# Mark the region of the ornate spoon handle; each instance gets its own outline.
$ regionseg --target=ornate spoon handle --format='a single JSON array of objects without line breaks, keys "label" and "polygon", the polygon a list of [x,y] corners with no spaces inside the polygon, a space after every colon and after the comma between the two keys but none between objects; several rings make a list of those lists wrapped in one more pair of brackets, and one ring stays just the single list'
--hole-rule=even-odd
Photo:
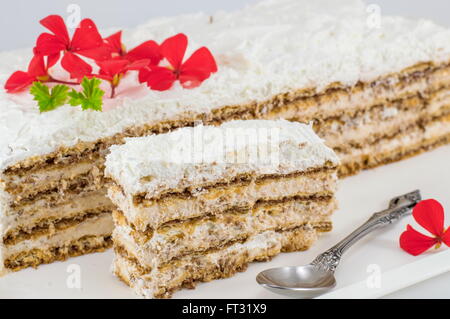
[{"label": "ornate spoon handle", "polygon": [[345,251],[362,238],[376,229],[384,227],[397,221],[407,214],[411,213],[411,209],[421,200],[421,195],[419,190],[392,199],[388,209],[374,214],[370,219],[337,244],[317,257],[311,264],[325,271],[334,272],[339,264],[342,256]]}]

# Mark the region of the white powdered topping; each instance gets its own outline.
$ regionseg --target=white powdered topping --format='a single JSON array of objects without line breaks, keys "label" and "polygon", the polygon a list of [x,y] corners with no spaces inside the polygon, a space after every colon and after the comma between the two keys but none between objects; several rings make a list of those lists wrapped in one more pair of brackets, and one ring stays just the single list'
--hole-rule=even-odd
[{"label": "white powdered topping", "polygon": [[[51,112],[39,114],[36,104],[28,93],[11,95],[0,89],[0,168],[4,168],[30,156],[47,154],[62,145],[72,146],[81,141],[91,141],[121,132],[126,127],[176,118],[186,112],[203,113],[227,105],[236,105],[254,101],[263,101],[275,95],[303,88],[316,88],[320,90],[334,82],[352,85],[359,81],[372,81],[382,75],[399,71],[416,63],[426,61],[442,62],[450,60],[450,31],[425,20],[408,20],[403,18],[382,16],[380,28],[373,27],[366,5],[360,0],[269,0],[234,13],[219,12],[212,17],[205,14],[186,15],[177,17],[156,19],[133,30],[127,30],[123,35],[129,49],[150,38],[159,42],[179,32],[187,34],[190,40],[188,55],[201,46],[208,46],[218,61],[219,71],[195,90],[182,89],[179,85],[169,91],[163,92],[150,91],[145,85],[135,88],[123,84],[116,99],[107,101],[104,113],[99,113],[66,106]],[[0,83],[2,87],[11,73],[20,69],[25,71],[32,50],[0,53]],[[124,82],[135,82],[133,75]]]},{"label": "white powdered topping", "polygon": [[[324,145],[322,140],[314,134],[311,126],[282,120],[276,121],[235,121],[226,123],[219,127],[207,126],[198,126],[194,128],[183,128],[170,133],[127,139],[125,144],[111,147],[111,153],[107,157],[105,174],[121,185],[127,194],[147,193],[150,198],[169,190],[177,190],[215,183],[225,179],[228,180],[241,174],[261,175],[286,174],[304,171],[313,168],[321,168],[327,161],[337,165],[339,160],[332,150]],[[201,192],[201,188],[195,191]]]}]

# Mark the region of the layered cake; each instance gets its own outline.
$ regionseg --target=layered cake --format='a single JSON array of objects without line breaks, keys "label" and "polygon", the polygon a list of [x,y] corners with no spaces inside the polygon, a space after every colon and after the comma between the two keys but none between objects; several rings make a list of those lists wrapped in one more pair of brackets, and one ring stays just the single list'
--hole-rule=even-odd
[{"label": "layered cake", "polygon": [[[184,54],[159,52],[146,61],[161,64],[139,74],[140,85],[134,85],[137,75],[123,73],[138,68],[140,64],[125,65],[119,73],[112,72],[113,67],[121,67],[120,63],[90,62],[106,70],[97,76],[104,80],[105,91],[112,85],[112,92],[105,94],[102,113],[71,106],[46,105],[48,112],[40,113],[36,102],[28,91],[13,93],[0,90],[0,235],[0,273],[101,249],[110,245],[111,219],[111,203],[103,196],[106,192],[103,174],[104,159],[110,145],[123,143],[124,138],[164,133],[180,127],[193,126],[199,122],[205,125],[216,125],[235,119],[284,119],[313,124],[314,131],[341,157],[340,176],[348,176],[364,169],[402,159],[447,143],[450,139],[449,85],[450,79],[450,31],[429,21],[383,16],[374,18],[363,2],[358,0],[268,0],[234,13],[198,14],[156,19],[122,34],[127,48],[144,42],[148,53],[158,51],[168,38],[182,32],[190,39],[188,45],[182,36],[176,49],[187,49],[187,56],[204,45],[211,51],[200,49],[193,58],[182,63]],[[81,36],[69,43],[68,34],[60,31],[62,23],[47,23],[45,27],[57,35],[45,33],[33,53],[45,55],[47,64],[36,72],[22,73],[10,83],[9,78],[16,70],[26,70],[33,50],[0,53],[0,83],[11,91],[36,81],[46,81],[61,74],[56,65],[55,48],[64,50],[63,65],[73,78],[80,78],[80,70],[93,71],[90,67],[73,68],[82,54],[91,58],[103,59],[99,51],[87,50]],[[117,35],[104,40],[114,49],[115,57],[135,59],[137,51],[126,52]],[[93,32],[92,22],[85,21],[79,32]],[[209,61],[206,74],[204,68],[193,70],[193,65]],[[104,42],[95,34],[88,44]],[[114,30],[101,34],[108,37]],[[99,111],[98,105],[90,106]],[[115,86],[121,79],[121,87]]]},{"label": "layered cake", "polygon": [[334,194],[336,189],[338,158],[314,133],[309,125],[280,121],[233,121],[217,127],[207,126],[180,129],[170,133],[128,139],[124,145],[112,147],[106,162],[106,174],[112,181],[108,194],[117,209],[113,214],[115,226],[113,237],[115,254],[114,273],[138,293],[146,297],[170,297],[173,292],[183,287],[194,287],[196,282],[225,278],[245,269],[249,262],[266,260],[283,251],[297,251],[309,249],[319,233],[331,230],[330,214],[337,208]]},{"label": "layered cake", "polygon": [[1,272],[15,271],[28,267],[35,267],[43,263],[47,263],[91,252],[101,251],[111,246],[111,234],[113,227],[111,217],[112,203],[107,199],[103,181],[103,174],[100,170],[100,166],[96,166],[96,158],[91,156],[85,156],[74,163],[72,158],[67,164],[63,158],[51,165],[46,164],[42,168],[40,163],[33,160],[35,166],[31,169],[10,168],[4,172],[2,183],[3,189],[0,196],[1,205],[0,226],[3,242],[0,250],[2,263]]}]

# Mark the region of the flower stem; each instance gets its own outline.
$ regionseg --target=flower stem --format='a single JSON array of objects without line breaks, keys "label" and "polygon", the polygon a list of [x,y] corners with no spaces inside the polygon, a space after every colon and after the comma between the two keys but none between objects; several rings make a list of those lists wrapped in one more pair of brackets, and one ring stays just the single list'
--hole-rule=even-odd
[{"label": "flower stem", "polygon": [[78,85],[81,83],[76,82],[72,82],[60,80],[54,78],[50,78],[48,82],[59,83],[57,84],[73,85]]},{"label": "flower stem", "polygon": [[115,97],[116,91],[116,86],[112,84],[111,85],[111,94],[110,98],[113,99]]}]

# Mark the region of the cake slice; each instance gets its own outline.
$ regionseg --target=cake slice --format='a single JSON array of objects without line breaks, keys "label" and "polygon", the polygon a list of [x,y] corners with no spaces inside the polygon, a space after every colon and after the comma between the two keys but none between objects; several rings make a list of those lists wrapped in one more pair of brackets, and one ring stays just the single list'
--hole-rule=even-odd
[{"label": "cake slice", "polygon": [[324,145],[308,125],[279,120],[275,121],[233,121],[217,127],[201,126],[180,129],[167,134],[128,139],[124,145],[112,147],[106,162],[106,176],[112,180],[108,193],[110,198],[117,208],[113,214],[115,226],[113,237],[115,254],[114,273],[141,295],[148,297],[170,297],[173,292],[183,287],[192,286],[197,282],[228,277],[244,269],[249,262],[266,260],[283,251],[297,251],[309,249],[320,232],[330,231],[332,227],[330,216],[336,208],[335,194],[339,160],[332,150]]}]

